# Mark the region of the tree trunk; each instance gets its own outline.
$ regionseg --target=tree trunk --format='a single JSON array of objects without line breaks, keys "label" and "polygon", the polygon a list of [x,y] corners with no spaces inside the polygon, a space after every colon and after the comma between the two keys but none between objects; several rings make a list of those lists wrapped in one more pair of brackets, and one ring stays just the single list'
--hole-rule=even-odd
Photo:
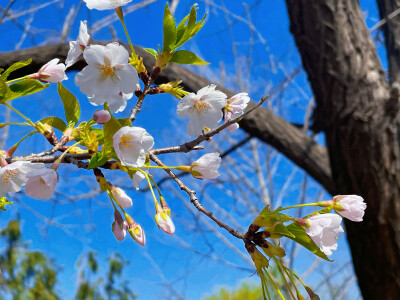
[{"label": "tree trunk", "polygon": [[314,128],[324,132],[330,159],[333,180],[337,194],[360,194],[367,202],[366,214],[362,223],[346,222],[347,235],[360,288],[364,299],[400,299],[400,163],[398,138],[399,130],[398,125],[399,91],[389,89],[374,46],[365,24],[358,2],[354,0],[286,0],[291,24],[290,28],[300,52],[317,104],[314,114]]}]

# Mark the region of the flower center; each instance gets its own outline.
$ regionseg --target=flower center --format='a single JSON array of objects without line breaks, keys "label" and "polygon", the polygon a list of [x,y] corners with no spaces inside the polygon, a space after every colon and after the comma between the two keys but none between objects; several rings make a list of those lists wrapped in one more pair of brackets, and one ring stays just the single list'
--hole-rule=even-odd
[{"label": "flower center", "polygon": [[40,183],[41,183],[45,185],[46,184],[42,177],[40,177]]},{"label": "flower center", "polygon": [[193,105],[195,109],[199,112],[204,112],[204,113],[208,111],[208,110],[211,106],[210,104],[203,101],[199,99],[198,99],[194,101],[194,105]]},{"label": "flower center", "polygon": [[112,77],[111,78],[115,76],[115,69],[109,65],[101,65],[99,69],[99,75],[105,78],[110,77]]},{"label": "flower center", "polygon": [[131,136],[127,135],[125,135],[121,137],[120,142],[121,146],[128,147],[129,147],[133,146],[134,142]]},{"label": "flower center", "polygon": [[3,174],[1,180],[2,178],[2,183],[4,184],[9,183],[10,179],[11,179],[17,176],[18,175],[18,171],[16,170],[6,170]]}]

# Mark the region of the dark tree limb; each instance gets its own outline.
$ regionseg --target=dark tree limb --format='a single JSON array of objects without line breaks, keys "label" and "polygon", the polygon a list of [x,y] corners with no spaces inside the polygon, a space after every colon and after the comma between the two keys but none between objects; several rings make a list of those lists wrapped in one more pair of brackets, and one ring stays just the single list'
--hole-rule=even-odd
[{"label": "dark tree limb", "polygon": [[[320,183],[331,193],[334,191],[331,176],[327,152],[325,148],[319,145],[303,132],[297,128],[267,109],[259,108],[259,109],[240,121],[240,125],[245,131],[274,147],[307,172],[316,180]],[[57,57],[64,61],[69,48],[68,44],[58,44],[31,48],[15,52],[0,53],[0,68],[6,68],[16,61],[32,58],[32,63],[28,66],[13,73],[13,77],[19,77],[36,72],[43,65],[53,58]],[[201,88],[212,83],[205,79],[186,69],[178,65],[173,64],[168,66],[159,76],[156,82],[159,84],[179,79],[183,80],[182,84],[186,90],[195,92]],[[140,47],[135,47],[135,50],[138,55],[144,58],[144,63],[147,69],[151,70],[154,63],[154,58]],[[68,70],[81,70],[85,65],[82,59]],[[229,90],[221,89],[230,96],[234,94]],[[248,108],[252,108],[256,104],[252,101]]]},{"label": "dark tree limb", "polygon": [[286,0],[291,24],[290,28],[298,48],[314,94],[317,106],[314,112],[314,122],[316,129],[324,131],[329,155],[335,189],[338,194],[359,194],[367,201],[367,208],[363,223],[346,222],[347,235],[360,288],[364,299],[400,299],[400,161],[398,137],[399,131],[398,124],[399,97],[388,86],[372,40],[365,24],[358,1],[346,0]]},{"label": "dark tree limb", "polygon": [[395,14],[397,10],[400,10],[400,5],[399,1],[391,0],[377,0],[377,4],[379,9],[379,14],[381,19],[385,21],[382,27],[383,32],[385,39],[386,52],[389,66],[389,80],[391,84],[395,82],[400,83],[400,14],[393,16],[394,12]]}]

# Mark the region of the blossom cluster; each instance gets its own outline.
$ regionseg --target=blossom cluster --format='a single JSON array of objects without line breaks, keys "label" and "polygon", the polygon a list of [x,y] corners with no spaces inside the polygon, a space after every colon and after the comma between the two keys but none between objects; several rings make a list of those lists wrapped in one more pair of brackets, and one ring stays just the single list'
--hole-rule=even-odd
[{"label": "blossom cluster", "polygon": [[[242,92],[229,97],[214,84],[203,87],[195,93],[189,93],[179,86],[180,80],[155,86],[155,80],[161,71],[169,62],[205,64],[202,60],[192,53],[181,62],[182,54],[174,56],[174,50],[179,47],[202,27],[204,19],[196,23],[195,5],[185,20],[189,25],[178,24],[179,30],[189,30],[179,38],[186,40],[168,40],[159,51],[149,51],[157,58],[152,72],[148,72],[131,44],[131,55],[122,44],[114,43],[103,45],[92,44],[86,21],[81,21],[77,39],[69,43],[70,47],[65,63],[59,63],[59,59],[52,59],[35,73],[19,79],[36,82],[43,88],[48,87],[35,80],[45,83],[58,83],[58,91],[63,101],[67,122],[53,117],[34,123],[6,102],[0,102],[17,112],[21,116],[38,132],[44,135],[53,146],[52,153],[62,152],[49,167],[45,165],[46,160],[39,161],[47,153],[29,156],[24,160],[13,160],[13,154],[21,141],[33,134],[25,137],[8,151],[0,151],[0,196],[21,191],[24,186],[27,196],[42,200],[51,199],[59,180],[58,169],[66,155],[75,160],[74,154],[87,155],[79,161],[84,168],[92,170],[102,191],[107,193],[114,211],[114,220],[111,225],[112,232],[118,241],[123,241],[128,233],[139,245],[144,246],[146,242],[145,230],[126,211],[135,205],[128,193],[107,180],[100,168],[123,171],[128,175],[134,188],[138,190],[142,181],[146,181],[154,199],[155,211],[154,221],[159,229],[168,234],[173,235],[176,229],[172,219],[171,210],[150,171],[154,169],[178,170],[189,173],[195,178],[201,180],[211,180],[217,178],[222,160],[219,153],[206,153],[193,162],[175,167],[163,165],[155,156],[155,139],[146,129],[132,124],[146,96],[161,93],[168,93],[179,99],[176,112],[180,118],[188,118],[187,133],[201,143],[226,128],[231,134],[240,127],[238,122],[250,111],[246,109],[250,101],[248,94]],[[243,240],[248,251],[264,284],[270,259],[274,260],[283,271],[278,259],[286,255],[285,250],[267,239],[291,238],[325,260],[337,247],[338,234],[344,231],[341,225],[342,217],[358,222],[362,221],[366,207],[363,197],[355,195],[337,195],[332,200],[281,208],[272,212],[268,206],[256,217],[245,234],[236,234]],[[91,120],[78,123],[80,115],[78,102],[60,82],[68,79],[64,72],[82,58],[87,64],[75,77],[74,82],[92,105],[104,107],[95,111]],[[126,30],[121,7],[132,0],[84,0],[88,8],[101,10],[114,9]],[[294,218],[281,212],[286,209],[312,205],[324,208],[302,218]],[[132,110],[130,119],[117,119],[115,115],[125,110],[128,102],[135,95],[139,100]],[[62,131],[63,135],[60,140],[56,139],[52,126]],[[189,151],[178,146],[167,153]],[[231,233],[236,231],[232,229],[218,221],[219,225]],[[198,207],[193,198],[195,194],[189,192],[191,201]],[[15,80],[5,82],[5,90]],[[313,298],[313,292],[306,287],[308,294]],[[168,15],[169,10],[167,5],[164,17]],[[177,30],[174,25],[167,30]],[[76,144],[67,146],[74,139]],[[291,220],[291,225],[282,225]],[[223,118],[224,124],[217,125]],[[214,216],[210,211],[206,216]],[[163,22],[170,25],[174,22]],[[76,145],[87,147],[82,149]],[[261,248],[264,254],[256,248]]]}]

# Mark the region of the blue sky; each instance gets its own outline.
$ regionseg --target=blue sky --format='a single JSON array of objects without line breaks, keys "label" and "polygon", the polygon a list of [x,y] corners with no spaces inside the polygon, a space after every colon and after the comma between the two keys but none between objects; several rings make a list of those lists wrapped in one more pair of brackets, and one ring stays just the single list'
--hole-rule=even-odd
[{"label": "blue sky", "polygon": [[[98,257],[104,260],[110,253],[117,252],[130,262],[125,271],[124,279],[129,280],[132,290],[138,294],[140,299],[174,299],[178,293],[186,299],[199,299],[221,286],[236,286],[244,279],[255,278],[247,261],[229,248],[215,233],[219,233],[244,254],[244,245],[212,224],[210,228],[199,215],[191,211],[189,200],[170,183],[163,186],[164,195],[171,208],[177,229],[174,237],[167,236],[158,230],[153,220],[154,215],[152,199],[148,193],[139,193],[129,190],[135,204],[128,212],[145,228],[147,239],[146,247],[142,248],[129,239],[119,244],[111,233],[112,208],[105,194],[96,194],[92,197],[73,201],[69,198],[98,188],[91,171],[77,171],[72,167],[66,167],[61,171],[58,193],[51,204],[28,198],[21,193],[15,196],[19,202],[1,215],[0,225],[3,226],[18,213],[23,221],[23,234],[33,249],[43,250],[62,267],[58,288],[69,299],[77,278],[75,263],[82,252],[93,250],[99,253]],[[224,13],[222,1],[215,1],[215,6],[206,1],[199,1],[199,15],[209,12],[206,24],[194,40],[184,47],[195,52],[212,65],[193,69],[217,83],[224,79],[224,85],[232,90],[247,92],[255,102],[302,64],[290,33],[284,1],[254,1],[246,1],[255,31],[249,30],[246,8],[241,1],[225,1],[228,14]],[[230,182],[229,170],[236,174],[242,173],[257,187],[257,179],[247,160],[253,156],[248,143],[243,149],[229,157],[244,164],[237,170],[228,162],[222,170],[221,180],[214,182],[200,182],[184,177],[185,182],[199,191],[200,199],[211,209],[214,202],[221,206],[240,226],[247,227],[253,216],[245,205],[230,195],[230,191],[240,197],[244,190]],[[25,26],[29,25],[34,38],[29,35],[21,42],[21,30],[12,22],[6,20],[0,27],[0,35],[5,42],[0,44],[0,51],[11,51],[19,44],[21,49],[59,41],[59,34],[71,5],[77,5],[80,1],[56,1],[53,5],[37,11],[34,16],[28,14],[17,19]],[[186,122],[178,119],[175,112],[177,100],[164,94],[147,99],[134,125],[144,127],[156,140],[156,147],[172,146],[187,141]],[[126,21],[134,44],[155,48],[162,43],[162,17],[165,1],[156,2],[127,16]],[[307,105],[312,96],[305,74],[296,75],[296,80],[271,97],[269,106],[291,122],[302,123]],[[273,155],[271,162],[276,168],[269,193],[275,201],[293,172],[292,182],[282,198],[284,205],[296,202],[301,196],[300,188],[305,174],[300,170],[293,171],[293,165],[268,147],[259,145],[259,151],[263,166],[267,155]],[[50,115],[63,116],[63,109],[53,84],[45,92],[13,102],[15,106],[34,120]],[[80,20],[88,19],[89,27],[114,12],[90,11],[83,5],[69,35],[69,39],[76,39]],[[80,99],[83,119],[88,119],[97,108],[90,105],[85,97],[74,84],[75,73],[70,72],[64,84]],[[35,136],[29,142],[21,145],[18,155],[42,151],[45,144],[43,137]],[[172,165],[181,162],[188,163],[202,154],[215,150],[207,144],[206,151],[162,158]],[[378,20],[374,1],[361,1],[368,27],[372,27]],[[351,258],[343,235],[333,258],[338,265],[344,264]],[[322,189],[309,177],[305,198],[309,203],[317,198]],[[239,131],[233,135],[216,139],[222,150],[230,148],[229,138],[240,142],[246,134]],[[301,273],[312,263],[313,257],[302,250],[296,268]],[[123,187],[132,187],[126,175],[105,172],[106,176]],[[35,7],[44,1],[20,0],[12,8],[14,12]],[[180,20],[189,10],[194,1],[185,0],[180,2],[175,17]],[[95,33],[94,40],[110,40],[112,36],[108,26]],[[11,146],[24,129],[13,127],[6,147]],[[121,25],[116,21],[112,25],[119,39],[125,40]],[[316,284],[321,279],[316,271],[308,280]],[[62,225],[47,225],[39,214]],[[263,207],[259,199],[254,199],[253,206],[259,210]],[[383,47],[379,47],[379,53],[385,66]],[[357,287],[352,285],[352,296],[358,295]],[[242,91],[238,82],[238,69],[241,73]],[[128,109],[117,116],[124,117],[129,115]],[[351,267],[347,267],[341,274],[351,273]],[[224,219],[223,212],[216,211],[216,215]],[[163,177],[162,172],[153,172],[159,178]],[[161,275],[154,261],[163,270]],[[325,262],[321,268],[329,268]],[[132,108],[133,98],[128,104]],[[323,143],[323,136],[318,139]]]}]

